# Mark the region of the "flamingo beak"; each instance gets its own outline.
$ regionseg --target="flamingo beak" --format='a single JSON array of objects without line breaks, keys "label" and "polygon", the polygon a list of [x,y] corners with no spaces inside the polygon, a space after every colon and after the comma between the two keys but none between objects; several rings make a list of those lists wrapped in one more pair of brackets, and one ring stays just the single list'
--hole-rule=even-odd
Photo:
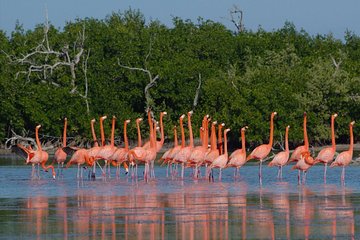
[{"label": "flamingo beak", "polygon": [[335,118],[339,115],[336,113],[333,115],[334,117]]}]

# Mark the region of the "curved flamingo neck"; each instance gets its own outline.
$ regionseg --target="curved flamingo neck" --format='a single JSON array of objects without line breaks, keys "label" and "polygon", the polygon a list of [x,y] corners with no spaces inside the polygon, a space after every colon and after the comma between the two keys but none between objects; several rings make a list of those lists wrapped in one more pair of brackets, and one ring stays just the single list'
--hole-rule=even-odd
[{"label": "curved flamingo neck", "polygon": [[128,121],[125,121],[124,124],[124,141],[125,149],[128,150],[129,148],[127,134],[127,127]]},{"label": "curved flamingo neck", "polygon": [[211,129],[211,150],[215,150],[217,149],[216,140],[216,133],[215,124],[212,124]]},{"label": "curved flamingo neck", "polygon": [[350,130],[350,142],[349,151],[351,151],[352,153],[353,149],[353,140],[354,142],[353,135],[353,126],[351,123],[349,128]]},{"label": "curved flamingo neck", "polygon": [[138,141],[138,147],[141,147],[142,145],[141,133],[140,128],[140,123],[138,120],[136,123],[137,127]]},{"label": "curved flamingo neck", "polygon": [[112,126],[111,135],[111,139],[110,146],[113,147],[114,145],[114,140],[115,126],[116,119],[114,116],[112,119]]},{"label": "curved flamingo neck", "polygon": [[94,143],[94,147],[98,147],[98,144],[95,132],[94,125],[94,121],[91,121],[91,129]]},{"label": "curved flamingo neck", "polygon": [[178,146],[177,131],[176,127],[174,127],[174,147]]},{"label": "curved flamingo neck", "polygon": [[334,125],[335,119],[334,115],[332,115],[331,120],[331,134],[332,144],[332,148],[335,152],[336,148],[335,136],[335,132]]},{"label": "curved flamingo neck", "polygon": [[228,154],[227,147],[227,132],[225,129],[224,134],[224,155],[227,155]]},{"label": "curved flamingo neck", "polygon": [[285,136],[285,151],[288,152],[289,152],[288,136],[289,129],[287,126]]},{"label": "curved flamingo neck", "polygon": [[101,116],[100,121],[100,127],[101,141],[101,145],[104,146],[105,144],[105,138],[104,134],[103,121],[104,120]]},{"label": "curved flamingo neck", "polygon": [[309,147],[309,144],[307,130],[307,117],[305,114],[304,119],[303,126],[304,130],[303,128],[304,134],[304,145],[307,151],[308,151]]},{"label": "curved flamingo neck", "polygon": [[273,124],[274,126],[273,122],[274,116],[272,113],[270,121],[270,131],[269,144],[271,148],[273,144],[273,132],[274,128]]},{"label": "curved flamingo neck", "polygon": [[39,139],[38,132],[40,127],[36,127],[35,131],[35,135],[37,147],[39,151],[42,151],[42,147]]},{"label": "curved flamingo neck", "polygon": [[188,121],[189,135],[190,143],[189,141],[189,146],[192,147],[194,146],[193,137],[192,127],[191,122],[191,114],[188,114]]},{"label": "curved flamingo neck", "polygon": [[67,128],[67,120],[65,117],[64,121],[64,125],[63,136],[63,147],[66,147],[66,142]]},{"label": "curved flamingo neck", "polygon": [[245,141],[245,130],[242,130],[241,133],[242,148],[242,151],[243,153],[246,152]]}]

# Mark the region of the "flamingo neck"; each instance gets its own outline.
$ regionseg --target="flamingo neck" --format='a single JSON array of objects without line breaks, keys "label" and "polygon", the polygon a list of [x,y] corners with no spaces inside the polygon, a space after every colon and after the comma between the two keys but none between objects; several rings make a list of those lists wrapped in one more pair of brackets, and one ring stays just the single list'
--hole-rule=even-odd
[{"label": "flamingo neck", "polygon": [[40,128],[36,128],[35,131],[35,136],[36,140],[37,148],[39,151],[42,151],[42,147],[40,142],[38,134],[38,129]]},{"label": "flamingo neck", "polygon": [[189,135],[190,141],[189,146],[192,147],[194,146],[193,137],[193,135],[191,123],[191,116],[192,115],[188,114],[188,121]]},{"label": "flamingo neck", "polygon": [[160,116],[160,124],[161,138],[160,143],[161,141],[161,145],[163,145],[164,141],[164,134],[163,119],[163,115],[165,114],[161,113]]},{"label": "flamingo neck", "polygon": [[94,147],[97,147],[98,145],[98,144],[94,128],[94,123],[95,122],[91,121],[91,129],[94,143]]},{"label": "flamingo neck", "polygon": [[153,148],[155,147],[154,138],[154,124],[152,123],[150,109],[148,112],[148,121],[150,133],[150,147]]},{"label": "flamingo neck", "polygon": [[204,144],[206,149],[207,148],[208,148],[209,137],[209,133],[208,122],[209,124],[208,120],[206,120],[205,125],[205,144]]},{"label": "flamingo neck", "polygon": [[178,146],[177,132],[176,128],[174,128],[174,147]]},{"label": "flamingo neck", "polygon": [[305,114],[304,119],[303,127],[304,135],[304,145],[306,149],[307,152],[309,148],[308,136],[307,131],[307,118]]},{"label": "flamingo neck", "polygon": [[349,151],[351,151],[352,153],[353,149],[353,140],[354,142],[353,135],[353,126],[351,123],[349,129],[350,127],[350,142]]},{"label": "flamingo neck", "polygon": [[335,152],[336,148],[335,135],[334,123],[335,119],[333,115],[331,118],[331,134],[332,144],[332,148]]},{"label": "flamingo neck", "polygon": [[224,131],[224,155],[227,155],[228,154],[227,147],[227,131]]},{"label": "flamingo neck", "polygon": [[219,153],[221,154],[223,153],[222,142],[223,144],[222,139],[222,126],[220,123],[218,130],[218,137]]},{"label": "flamingo neck", "polygon": [[101,141],[101,145],[104,146],[105,144],[104,127],[103,129],[103,120],[104,119],[100,118],[100,127]]},{"label": "flamingo neck", "polygon": [[140,123],[138,122],[136,122],[137,127],[138,141],[138,147],[141,147],[142,145],[141,133],[140,128]]},{"label": "flamingo neck", "polygon": [[241,135],[242,147],[242,151],[243,153],[246,152],[245,141],[245,131],[241,131]]},{"label": "flamingo neck", "polygon": [[216,131],[215,126],[216,125],[212,124],[211,131],[211,138],[210,136],[211,140],[211,150],[215,150],[217,149],[216,140]]},{"label": "flamingo neck", "polygon": [[185,136],[183,124],[183,120],[184,119],[180,118],[180,122],[181,136],[181,141],[182,139],[181,146],[182,148],[185,147]]},{"label": "flamingo neck", "polygon": [[66,142],[67,128],[67,121],[65,118],[64,123],[63,138],[63,147],[66,147]]},{"label": "flamingo neck", "polygon": [[46,161],[44,161],[41,163],[41,167],[46,171],[50,168],[52,172],[52,176],[55,177],[56,175],[55,170],[53,166],[54,165],[49,165],[47,166],[45,165]]},{"label": "flamingo neck", "polygon": [[128,144],[127,131],[127,121],[125,121],[124,124],[124,139],[125,149],[128,150],[129,148]]},{"label": "flamingo neck", "polygon": [[114,145],[114,140],[115,126],[115,120],[116,122],[115,118],[112,119],[112,124],[111,137],[111,141],[110,144],[112,148]]},{"label": "flamingo neck", "polygon": [[273,142],[273,129],[274,131],[273,121],[274,115],[271,115],[270,124],[270,135],[269,140],[269,144],[272,148]]},{"label": "flamingo neck", "polygon": [[289,129],[290,128],[286,128],[285,139],[285,151],[288,152],[289,152],[288,136]]}]

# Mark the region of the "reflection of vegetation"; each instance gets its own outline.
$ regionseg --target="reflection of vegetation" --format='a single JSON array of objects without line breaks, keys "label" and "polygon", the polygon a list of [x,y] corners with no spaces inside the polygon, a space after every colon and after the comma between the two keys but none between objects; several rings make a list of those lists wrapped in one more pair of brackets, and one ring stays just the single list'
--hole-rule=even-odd
[{"label": "reflection of vegetation", "polygon": [[[339,140],[346,143],[349,119],[358,119],[360,114],[360,60],[360,38],[350,32],[346,33],[344,42],[335,39],[330,35],[310,37],[305,31],[297,31],[292,24],[286,22],[283,28],[269,33],[260,28],[256,32],[245,30],[235,35],[219,23],[200,19],[198,23],[176,18],[172,19],[174,26],[170,28],[156,21],[146,23],[141,12],[129,10],[124,13],[114,13],[103,20],[88,18],[67,23],[62,32],[51,26],[48,30],[49,44],[59,53],[65,45],[70,49],[83,48],[89,54],[86,77],[82,68],[88,54],[84,54],[76,68],[76,92],[85,92],[85,76],[88,83],[87,99],[89,104],[89,115],[82,94],[73,94],[73,79],[71,71],[64,67],[55,68],[45,82],[42,75],[16,75],[22,71],[26,71],[26,65],[10,64],[9,56],[20,57],[32,51],[43,38],[43,24],[26,32],[18,25],[9,38],[0,30],[0,48],[4,54],[0,54],[0,127],[0,138],[4,139],[12,128],[19,133],[21,129],[33,129],[36,124],[41,123],[45,132],[54,136],[61,136],[62,118],[66,116],[69,120],[69,135],[90,136],[89,119],[105,114],[118,116],[119,124],[126,118],[135,118],[143,114],[146,103],[144,89],[149,82],[148,76],[138,71],[130,71],[119,66],[118,62],[124,65],[142,68],[160,76],[155,85],[150,89],[154,111],[166,110],[171,116],[165,119],[166,133],[172,134],[171,128],[181,114],[191,109],[198,84],[198,77],[201,73],[202,81],[198,104],[195,109],[194,122],[200,124],[202,115],[209,113],[214,119],[225,123],[234,130],[229,137],[234,140],[239,134],[238,129],[245,124],[249,125],[247,140],[261,142],[268,138],[268,119],[271,111],[277,111],[275,137],[279,139],[287,124],[291,125],[290,141],[300,142],[302,138],[302,111],[309,112],[309,130],[310,140],[317,143],[330,140],[329,122],[332,112],[338,112],[340,117],[336,121]],[[86,30],[84,45],[77,46],[79,34],[85,25]],[[129,131],[130,138],[135,138],[136,131]],[[42,59],[44,64],[52,59]]]}]

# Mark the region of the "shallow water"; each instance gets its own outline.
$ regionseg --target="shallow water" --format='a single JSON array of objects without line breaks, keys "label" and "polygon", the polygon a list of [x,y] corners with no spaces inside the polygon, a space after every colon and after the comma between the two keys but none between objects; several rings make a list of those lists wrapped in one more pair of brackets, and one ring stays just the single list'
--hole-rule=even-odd
[{"label": "shallow water", "polygon": [[306,185],[297,186],[297,172],[290,170],[290,166],[285,167],[282,181],[276,179],[277,169],[273,168],[263,167],[263,183],[260,188],[258,181],[258,168],[255,163],[240,169],[240,178],[234,181],[232,168],[224,170],[221,183],[217,178],[217,173],[215,169],[215,182],[209,182],[205,179],[195,180],[190,177],[192,170],[186,169],[184,180],[166,178],[166,167],[156,166],[156,179],[146,183],[142,180],[134,181],[122,173],[120,179],[115,177],[115,170],[112,169],[113,178],[108,179],[98,178],[94,181],[86,179],[76,180],[76,167],[64,170],[62,176],[53,181],[50,173],[40,172],[41,179],[30,180],[31,167],[22,165],[8,165],[0,167],[0,239],[14,238],[29,239],[59,238],[104,239],[220,239],[323,239],[336,237],[343,239],[359,239],[360,208],[360,187],[358,183],[360,167],[352,165],[346,169],[346,188],[340,185],[340,169],[329,169],[327,184],[322,183],[323,169],[321,165],[310,168]]}]

